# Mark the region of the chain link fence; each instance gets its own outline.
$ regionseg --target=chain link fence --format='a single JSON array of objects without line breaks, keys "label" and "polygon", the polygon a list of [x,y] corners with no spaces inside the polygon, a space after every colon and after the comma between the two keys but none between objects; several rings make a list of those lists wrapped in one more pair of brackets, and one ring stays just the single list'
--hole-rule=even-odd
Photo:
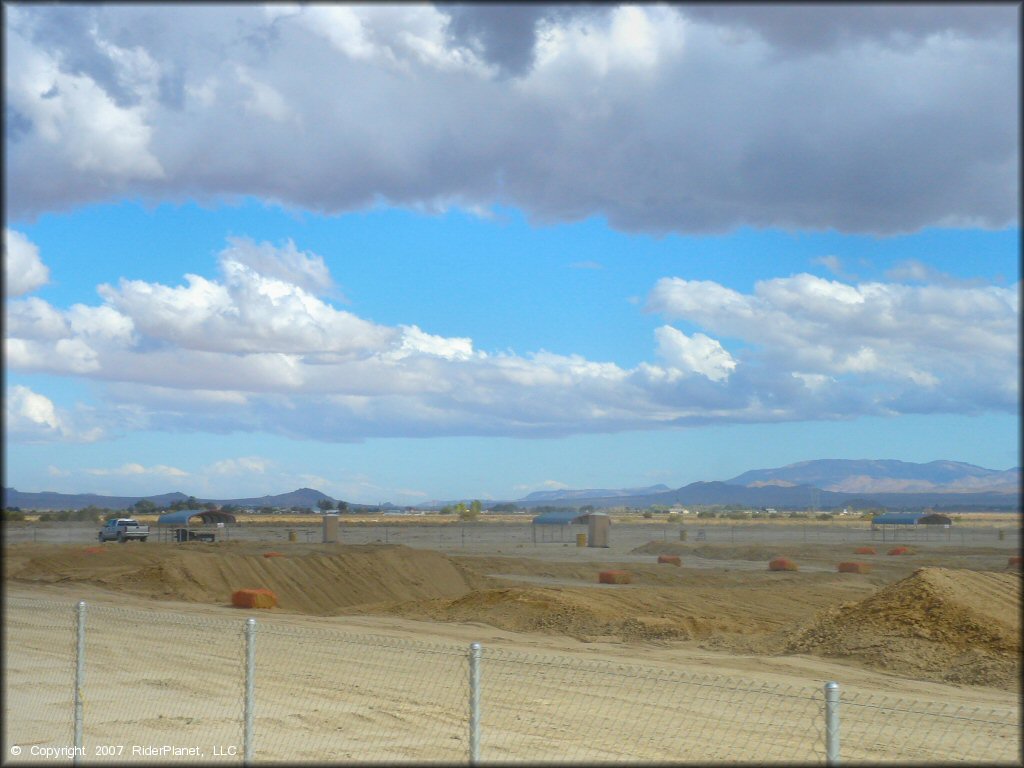
[{"label": "chain link fence", "polygon": [[827,708],[824,688],[699,675],[677,669],[513,651],[501,648],[429,643],[347,632],[343,628],[290,625],[282,617],[251,619],[85,605],[83,644],[77,643],[78,605],[10,597],[5,603],[4,755],[7,762],[70,760],[81,763],[160,761],[252,762],[511,763],[752,763],[807,764],[933,762],[1021,764],[1019,708],[969,708],[833,689],[838,703]]}]

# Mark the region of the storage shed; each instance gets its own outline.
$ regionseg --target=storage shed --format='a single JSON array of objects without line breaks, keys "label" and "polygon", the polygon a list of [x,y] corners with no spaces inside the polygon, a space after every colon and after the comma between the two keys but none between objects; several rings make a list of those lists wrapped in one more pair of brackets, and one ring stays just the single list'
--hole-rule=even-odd
[{"label": "storage shed", "polygon": [[888,539],[896,540],[901,533],[907,538],[928,538],[929,532],[937,528],[946,530],[948,539],[952,520],[948,516],[932,513],[885,513],[873,519],[871,525],[872,539],[876,538],[876,533],[881,533],[882,542]]}]

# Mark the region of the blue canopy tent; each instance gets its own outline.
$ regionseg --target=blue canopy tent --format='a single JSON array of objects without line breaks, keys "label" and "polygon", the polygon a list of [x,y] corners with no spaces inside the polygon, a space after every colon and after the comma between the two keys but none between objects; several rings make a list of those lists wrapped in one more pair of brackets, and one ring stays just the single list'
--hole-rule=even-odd
[{"label": "blue canopy tent", "polygon": [[162,532],[167,526],[172,526],[176,529],[172,534],[178,542],[198,539],[211,541],[215,541],[215,532],[203,533],[194,533],[190,531],[192,521],[198,518],[201,524],[216,524],[218,528],[223,528],[225,524],[233,524],[237,522],[235,516],[229,513],[216,510],[196,509],[187,509],[166,513],[160,516],[157,521],[158,531]]},{"label": "blue canopy tent", "polygon": [[[581,515],[575,510],[559,510],[543,513],[534,517],[531,522],[532,539],[535,544],[538,540],[538,530],[540,534],[541,542],[565,541],[565,533],[573,525],[585,524],[586,515]],[[557,532],[558,539],[554,538]]]},{"label": "blue canopy tent", "polygon": [[235,523],[237,518],[232,514],[216,510],[194,509],[187,509],[162,514],[156,523],[160,525],[171,525],[188,527],[192,518],[199,518],[202,524],[215,523]]}]

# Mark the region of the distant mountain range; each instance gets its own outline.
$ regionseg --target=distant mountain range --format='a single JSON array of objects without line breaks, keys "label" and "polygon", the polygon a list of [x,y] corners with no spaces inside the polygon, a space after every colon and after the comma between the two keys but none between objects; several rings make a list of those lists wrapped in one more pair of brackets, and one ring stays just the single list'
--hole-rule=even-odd
[{"label": "distant mountain range", "polygon": [[536,504],[550,501],[575,500],[584,500],[594,498],[606,498],[640,496],[666,492],[671,490],[668,486],[660,484],[648,487],[615,490],[601,489],[539,491],[531,493],[519,501],[525,504]]},{"label": "distant mountain range", "polygon": [[[66,494],[51,492],[28,493],[5,487],[3,494],[3,507],[18,507],[24,509],[53,510],[73,510],[93,506],[114,510],[127,509],[141,500],[150,500],[160,507],[166,507],[178,501],[187,501],[189,496],[180,492],[151,496],[140,496],[128,497],[91,494]],[[198,503],[214,502],[219,505],[231,505],[254,508],[265,507],[309,507],[315,509],[319,501],[326,499],[337,502],[316,489],[302,488],[288,493],[248,498],[221,500],[197,498]]]},{"label": "distant mountain range", "polygon": [[[961,506],[999,508],[1020,507],[1021,469],[991,470],[960,462],[938,461],[922,464],[890,460],[814,460],[772,469],[751,470],[724,482],[696,482],[678,489],[651,493],[616,492],[604,495],[596,491],[544,491],[546,502],[567,506],[589,505],[599,508],[622,506],[737,504],[758,507],[808,508],[869,507],[908,508]],[[519,503],[532,503],[531,494]]]},{"label": "distant mountain range", "polygon": [[[696,482],[674,490],[665,485],[620,489],[600,489],[536,491],[514,502],[521,508],[550,505],[573,507],[588,505],[598,508],[623,506],[740,504],[744,506],[812,509],[884,507],[897,509],[971,507],[999,509],[1021,508],[1021,468],[991,470],[960,462],[938,461],[922,464],[890,460],[813,460],[772,469],[751,470],[727,481]],[[162,507],[189,498],[181,492],[141,497],[104,496],[95,494],[27,493],[4,487],[3,506],[45,510],[78,509],[92,505],[110,509],[126,509],[145,498]],[[315,507],[320,500],[338,501],[314,489],[303,488],[284,494],[226,500],[200,499],[196,501],[247,507]],[[376,505],[349,504],[350,508],[374,509]]]},{"label": "distant mountain range", "polygon": [[797,463],[780,468],[747,471],[726,483],[751,487],[774,485],[781,486],[810,485],[829,491],[857,493],[894,492],[900,493],[931,492],[953,493],[972,492],[1017,493],[1021,485],[1021,468],[1016,468],[1004,471],[992,470],[961,462],[937,461],[921,464],[892,460],[818,460]]}]

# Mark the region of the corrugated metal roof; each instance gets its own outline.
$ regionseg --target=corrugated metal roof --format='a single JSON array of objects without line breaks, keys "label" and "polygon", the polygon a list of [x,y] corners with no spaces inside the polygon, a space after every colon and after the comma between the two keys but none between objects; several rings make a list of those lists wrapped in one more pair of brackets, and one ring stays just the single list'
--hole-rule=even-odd
[{"label": "corrugated metal roof", "polygon": [[532,520],[532,524],[551,525],[568,525],[574,523],[580,515],[576,510],[568,510],[566,511],[555,511],[543,513],[534,517]]},{"label": "corrugated metal roof", "polygon": [[157,522],[158,525],[188,525],[188,521],[194,517],[199,517],[203,523],[214,523],[218,522],[233,523],[237,522],[233,514],[224,512],[201,509],[188,509],[166,513],[161,515]]},{"label": "corrugated metal roof", "polygon": [[916,525],[924,515],[920,513],[886,513],[872,519],[872,525],[883,524],[908,525]]}]

